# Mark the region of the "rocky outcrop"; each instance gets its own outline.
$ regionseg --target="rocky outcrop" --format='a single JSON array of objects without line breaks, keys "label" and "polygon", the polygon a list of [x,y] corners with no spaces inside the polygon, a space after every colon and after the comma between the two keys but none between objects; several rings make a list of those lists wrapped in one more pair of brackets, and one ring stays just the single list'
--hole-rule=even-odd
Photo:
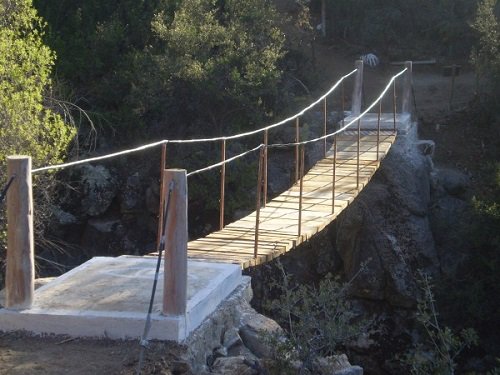
[{"label": "rocky outcrop", "polygon": [[[264,338],[266,334],[284,334],[280,326],[274,321],[255,311],[250,305],[252,290],[250,286],[250,278],[246,278],[246,282],[227,298],[216,311],[209,316],[201,326],[192,333],[185,343],[186,350],[183,362],[188,364],[192,373],[199,374],[238,375],[246,374],[253,375],[269,373],[268,369],[274,367],[276,358],[272,358],[271,354],[274,350]],[[314,374],[337,375],[362,375],[363,371],[360,366],[351,366],[346,355],[318,358],[315,362]],[[299,361],[290,366],[297,372],[287,372],[287,375],[300,374],[306,374]]]}]

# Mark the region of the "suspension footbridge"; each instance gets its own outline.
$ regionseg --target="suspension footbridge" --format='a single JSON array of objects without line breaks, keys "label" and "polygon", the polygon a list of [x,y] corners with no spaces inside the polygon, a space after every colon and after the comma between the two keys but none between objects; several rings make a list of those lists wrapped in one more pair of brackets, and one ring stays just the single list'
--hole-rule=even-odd
[{"label": "suspension footbridge", "polygon": [[[353,201],[376,172],[399,132],[407,130],[411,123],[412,63],[407,61],[404,69],[393,75],[377,97],[368,105],[363,105],[363,62],[357,60],[354,70],[343,76],[323,95],[298,113],[277,123],[244,133],[222,137],[174,140],[163,140],[106,155],[33,169],[29,157],[17,156],[8,158],[8,177],[15,176],[7,195],[8,241],[5,309],[0,309],[0,330],[24,329],[36,332],[65,333],[75,335],[107,335],[111,337],[141,337],[146,340],[152,326],[151,337],[181,341],[211,313],[219,303],[241,283],[241,269],[267,262],[303,243],[325,228]],[[31,188],[31,175],[122,156],[162,145],[160,211],[158,222],[157,251],[144,257],[95,258],[58,278],[34,293],[34,276],[33,206]],[[187,219],[188,187],[191,176],[212,171],[220,172],[220,229],[201,238],[189,242]],[[255,192],[255,211],[235,222],[225,223],[226,179],[226,165],[253,154],[258,158]],[[215,141],[221,148],[221,161],[194,171],[168,169],[165,154],[168,145],[201,144]],[[293,149],[293,184],[276,197],[268,198],[268,156],[277,149]],[[309,139],[300,139],[300,121],[308,111],[319,111],[323,114],[322,135]],[[262,134],[262,142],[237,155],[226,158],[227,141]],[[273,143],[270,132],[286,126],[294,126],[295,139],[288,143]],[[340,119],[334,123],[328,121],[332,95],[341,91]],[[307,170],[305,154],[309,145],[319,145],[323,155]],[[146,327],[141,336],[139,325],[144,313],[140,308],[149,299],[145,296],[152,281],[153,287]],[[344,81],[353,79],[350,112],[345,109]],[[157,284],[162,297],[160,304],[153,302]],[[390,111],[382,112],[382,103],[390,103]],[[39,316],[44,316],[48,323],[40,326]],[[157,262],[150,255],[157,255]]]}]

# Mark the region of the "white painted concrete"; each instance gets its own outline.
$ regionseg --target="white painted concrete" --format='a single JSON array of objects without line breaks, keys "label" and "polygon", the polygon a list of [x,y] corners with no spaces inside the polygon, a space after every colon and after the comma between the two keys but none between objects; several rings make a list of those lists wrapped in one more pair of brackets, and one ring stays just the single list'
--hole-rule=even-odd
[{"label": "white painted concrete", "polygon": [[[396,113],[396,128],[399,133],[404,134],[408,131],[411,126],[411,113]],[[362,130],[377,130],[378,126],[378,113],[367,113],[361,120],[360,126]],[[381,130],[394,130],[394,115],[391,113],[382,113],[380,120],[380,126]],[[346,124],[350,122],[356,118],[356,116],[350,115],[344,119],[344,123]],[[352,124],[348,130],[357,131],[357,123]]]},{"label": "white painted concrete", "polygon": [[[30,309],[18,310],[0,309],[0,331],[26,330],[36,333],[50,333],[84,337],[139,338],[143,331],[155,272],[156,258],[124,257],[115,258],[97,257],[61,276],[35,291],[34,302]],[[188,291],[187,312],[185,316],[169,317],[161,315],[162,306],[163,282],[158,282],[152,317],[152,323],[149,338],[182,342],[242,282],[241,269],[240,265],[192,261],[188,261]],[[163,279],[163,264],[160,269],[160,280]]]}]

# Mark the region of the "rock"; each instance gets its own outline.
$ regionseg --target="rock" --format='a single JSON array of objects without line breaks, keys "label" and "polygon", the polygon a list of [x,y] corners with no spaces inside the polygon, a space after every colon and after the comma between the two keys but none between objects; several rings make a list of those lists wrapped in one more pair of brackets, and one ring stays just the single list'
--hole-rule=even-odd
[{"label": "rock", "polygon": [[268,344],[264,342],[263,335],[266,334],[282,333],[282,329],[275,321],[260,314],[251,314],[253,315],[248,315],[243,318],[246,323],[240,328],[239,333],[244,345],[253,353],[260,358],[268,357],[272,352],[272,348],[270,348]]},{"label": "rock", "polygon": [[78,219],[72,214],[61,209],[61,208],[57,206],[53,206],[52,209],[52,213],[54,217],[59,225],[67,225],[76,224],[78,223]]},{"label": "rock", "polygon": [[144,198],[144,193],[142,188],[141,181],[139,173],[135,173],[127,178],[127,180],[123,190],[121,194],[121,205],[120,209],[122,213],[129,213],[138,211],[143,208]]},{"label": "rock", "polygon": [[91,257],[97,255],[94,253],[98,250],[100,255],[107,254],[121,254],[122,249],[120,245],[120,238],[124,235],[123,231],[124,231],[123,225],[119,219],[90,219],[87,223],[82,239],[82,246],[86,249],[88,253],[87,255]]},{"label": "rock", "polygon": [[471,215],[471,206],[466,202],[453,196],[445,195],[441,197],[432,205],[430,213],[430,221],[433,234],[441,264],[441,270],[448,275],[452,275],[455,271],[457,267],[464,258],[467,250],[471,246],[469,236],[463,235],[468,231],[473,219]]},{"label": "rock", "polygon": [[363,375],[363,368],[362,368],[359,366],[351,366],[351,367],[340,370],[333,373],[333,375]]},{"label": "rock", "polygon": [[453,196],[460,197],[464,197],[464,195],[467,191],[469,187],[469,178],[464,174],[456,170],[452,169],[439,169],[437,172],[439,181],[447,193]]},{"label": "rock", "polygon": [[214,363],[212,367],[212,374],[229,375],[249,375],[258,374],[258,372],[250,366],[243,356],[239,356],[237,357],[225,357],[217,358]]},{"label": "rock", "polygon": [[326,375],[363,375],[363,369],[358,366],[352,366],[349,362],[347,356],[344,354],[325,357],[320,357],[316,359],[313,365],[314,367],[314,373],[318,373]]},{"label": "rock", "polygon": [[80,167],[81,175],[82,197],[81,202],[82,212],[89,216],[97,216],[107,211],[116,195],[117,191],[117,183],[115,178],[111,175],[110,171],[101,165],[94,166],[90,165],[85,165]]},{"label": "rock", "polygon": [[431,140],[420,140],[415,143],[415,145],[419,151],[422,155],[426,156],[428,155],[432,157],[434,156],[435,148],[435,142]]}]

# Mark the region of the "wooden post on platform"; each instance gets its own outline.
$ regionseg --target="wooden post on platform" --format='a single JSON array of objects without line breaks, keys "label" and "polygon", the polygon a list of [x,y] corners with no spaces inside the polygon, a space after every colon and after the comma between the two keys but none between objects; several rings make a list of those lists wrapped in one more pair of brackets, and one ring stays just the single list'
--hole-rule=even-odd
[{"label": "wooden post on platform", "polygon": [[164,170],[163,185],[165,194],[173,180],[173,191],[172,191],[169,211],[166,216],[165,221],[166,231],[164,278],[163,314],[169,316],[177,316],[184,315],[186,311],[187,297],[187,249],[188,235],[187,212],[187,179],[186,170],[174,169]]},{"label": "wooden post on platform", "polygon": [[7,161],[7,177],[15,176],[7,194],[7,220],[8,226],[7,233],[8,239],[6,265],[6,307],[16,309],[30,308],[33,302],[35,273],[34,266],[33,208],[32,191],[31,160],[30,156],[8,156]]},{"label": "wooden post on platform", "polygon": [[405,66],[407,70],[404,75],[403,83],[402,104],[402,113],[411,113],[411,104],[412,82],[412,61],[406,61]]},{"label": "wooden post on platform", "polygon": [[363,61],[358,59],[355,63],[355,67],[357,70],[355,75],[355,79],[352,98],[352,109],[351,107],[352,112],[351,114],[355,116],[361,113],[362,98],[363,76]]}]

